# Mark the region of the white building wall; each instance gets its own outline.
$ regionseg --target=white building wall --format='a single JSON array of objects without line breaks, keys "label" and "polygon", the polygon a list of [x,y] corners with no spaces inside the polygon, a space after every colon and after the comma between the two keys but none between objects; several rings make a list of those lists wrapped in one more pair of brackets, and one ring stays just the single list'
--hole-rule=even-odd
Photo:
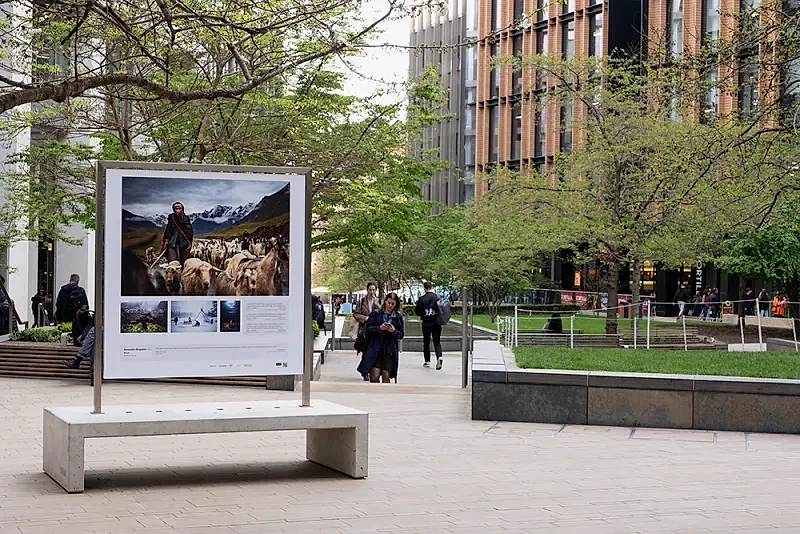
[{"label": "white building wall", "polygon": [[78,274],[81,279],[81,284],[85,289],[91,306],[93,306],[94,273],[93,264],[90,273],[90,256],[94,255],[90,248],[90,233],[80,226],[74,225],[68,228],[66,234],[72,239],[80,240],[81,244],[76,246],[63,241],[55,242],[55,272],[54,283],[56,296],[59,288],[69,282],[70,274]]}]

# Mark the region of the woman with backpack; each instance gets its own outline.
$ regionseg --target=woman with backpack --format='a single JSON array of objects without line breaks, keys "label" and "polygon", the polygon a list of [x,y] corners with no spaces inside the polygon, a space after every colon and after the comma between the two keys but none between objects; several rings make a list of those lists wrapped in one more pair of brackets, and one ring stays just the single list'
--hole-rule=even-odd
[{"label": "woman with backpack", "polygon": [[401,312],[401,302],[396,293],[389,293],[385,298],[382,308],[372,312],[366,324],[365,329],[369,343],[357,371],[363,376],[368,375],[370,383],[390,383],[391,379],[396,379],[399,361],[399,342],[404,336],[404,321]]}]

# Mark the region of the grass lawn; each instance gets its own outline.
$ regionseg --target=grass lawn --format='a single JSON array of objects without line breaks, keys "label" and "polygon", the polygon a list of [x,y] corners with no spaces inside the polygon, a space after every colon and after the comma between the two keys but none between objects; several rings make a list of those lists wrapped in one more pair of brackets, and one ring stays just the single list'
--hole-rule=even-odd
[{"label": "grass lawn", "polygon": [[626,372],[711,375],[768,378],[784,378],[795,379],[800,378],[800,355],[793,352],[765,352],[755,353],[712,351],[688,351],[655,349],[647,350],[591,348],[576,348],[516,347],[514,351],[519,368],[542,369],[586,370]]},{"label": "grass lawn", "polygon": [[[589,316],[576,316],[574,323],[575,330],[582,330],[587,334],[605,334],[605,325],[606,319],[603,314],[599,317]],[[537,314],[532,316],[522,315],[518,315],[519,327],[520,330],[531,330],[540,331],[551,314],[550,312],[545,314]],[[474,325],[496,330],[496,325],[490,321],[490,317],[487,313],[486,315],[474,315]],[[562,323],[565,332],[569,332],[570,323],[569,320],[569,314],[562,313]],[[631,319],[619,319],[619,328],[631,329]],[[645,323],[639,322],[640,326]],[[513,310],[510,315],[513,317]],[[460,316],[455,318],[460,320]]]}]

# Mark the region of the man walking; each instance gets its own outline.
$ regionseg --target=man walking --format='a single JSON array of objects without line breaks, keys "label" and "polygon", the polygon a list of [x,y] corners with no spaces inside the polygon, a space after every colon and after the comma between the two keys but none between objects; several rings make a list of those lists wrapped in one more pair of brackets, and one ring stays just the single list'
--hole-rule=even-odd
[{"label": "man walking", "polygon": [[84,289],[79,285],[80,279],[79,274],[71,274],[69,283],[61,287],[58,294],[56,302],[56,320],[58,324],[67,323],[73,321],[76,313],[84,306],[88,306],[88,299]]},{"label": "man walking", "polygon": [[689,294],[686,283],[684,281],[674,296],[673,301],[677,304],[679,312],[678,316],[679,318],[685,316],[686,307],[686,303],[689,299]]},{"label": "man walking", "polygon": [[421,317],[423,337],[424,367],[430,367],[430,342],[432,337],[435,353],[437,358],[436,369],[441,370],[443,362],[441,344],[441,326],[438,321],[439,311],[438,302],[441,298],[434,292],[432,282],[426,281],[423,285],[425,294],[419,298],[416,304],[415,309],[416,314]]}]

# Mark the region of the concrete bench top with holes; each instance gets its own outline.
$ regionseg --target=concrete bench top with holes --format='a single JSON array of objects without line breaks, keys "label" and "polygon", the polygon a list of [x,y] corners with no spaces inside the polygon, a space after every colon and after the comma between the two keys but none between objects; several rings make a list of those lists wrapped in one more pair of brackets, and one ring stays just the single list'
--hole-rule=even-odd
[{"label": "concrete bench top with holes", "polygon": [[84,490],[84,440],[90,438],[243,432],[299,430],[307,430],[306,453],[307,459],[356,478],[365,478],[368,473],[368,413],[321,400],[312,401],[311,407],[301,407],[298,400],[107,406],[101,414],[92,414],[92,407],[45,408],[43,424],[43,466],[46,473],[71,494]]}]

